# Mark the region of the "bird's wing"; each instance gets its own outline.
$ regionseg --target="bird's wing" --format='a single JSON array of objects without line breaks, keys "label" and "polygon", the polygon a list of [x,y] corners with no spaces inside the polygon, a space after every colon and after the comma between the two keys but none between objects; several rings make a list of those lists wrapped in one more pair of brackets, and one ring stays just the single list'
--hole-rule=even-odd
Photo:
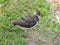
[{"label": "bird's wing", "polygon": [[25,20],[25,22],[30,23],[36,22],[35,21],[32,15],[28,15],[30,16],[26,16],[21,19]]},{"label": "bird's wing", "polygon": [[25,20],[30,17],[32,16],[30,15],[26,16],[25,16],[21,18],[21,19]]}]

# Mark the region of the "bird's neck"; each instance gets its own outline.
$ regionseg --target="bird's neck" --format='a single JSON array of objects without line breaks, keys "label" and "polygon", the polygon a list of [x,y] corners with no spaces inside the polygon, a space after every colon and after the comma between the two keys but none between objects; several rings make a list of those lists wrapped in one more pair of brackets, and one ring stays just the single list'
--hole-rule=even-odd
[{"label": "bird's neck", "polygon": [[38,17],[38,15],[33,15],[36,17]]},{"label": "bird's neck", "polygon": [[37,15],[37,13],[35,12],[32,14]]}]

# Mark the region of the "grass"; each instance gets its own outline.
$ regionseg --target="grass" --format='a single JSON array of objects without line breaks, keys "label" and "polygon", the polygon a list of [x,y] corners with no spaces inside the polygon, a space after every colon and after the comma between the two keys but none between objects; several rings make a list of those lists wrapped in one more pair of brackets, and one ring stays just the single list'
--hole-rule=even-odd
[{"label": "grass", "polygon": [[[59,27],[60,25],[57,22],[54,21],[54,19],[51,19],[51,17],[49,15],[50,14],[50,10],[49,9],[50,9],[50,4],[46,2],[45,2],[45,0],[0,0],[0,4],[2,4],[2,7],[0,7],[1,13],[0,13],[0,45],[25,45],[26,43],[25,37],[26,36],[23,30],[19,26],[13,26],[11,25],[11,22],[13,20],[25,16],[29,14],[32,14],[34,12],[34,10],[38,9],[41,12],[41,14],[43,16],[39,17],[40,18],[40,21],[38,22],[39,25],[36,26],[36,30],[39,30],[40,31],[40,29],[44,30],[44,31],[48,30],[49,28],[51,31],[55,31],[56,32],[56,31],[59,32],[60,28]],[[49,17],[49,18],[48,18]]]}]

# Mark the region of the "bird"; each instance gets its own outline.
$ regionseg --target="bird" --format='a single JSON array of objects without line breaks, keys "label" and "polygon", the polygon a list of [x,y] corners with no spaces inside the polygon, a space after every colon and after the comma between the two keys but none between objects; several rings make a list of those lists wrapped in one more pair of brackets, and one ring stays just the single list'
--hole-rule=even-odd
[{"label": "bird", "polygon": [[12,21],[12,23],[11,21],[12,25],[16,26],[17,25],[22,26],[20,27],[30,28],[36,25],[39,20],[40,12],[39,10],[35,10],[34,13],[27,16],[22,17]]}]

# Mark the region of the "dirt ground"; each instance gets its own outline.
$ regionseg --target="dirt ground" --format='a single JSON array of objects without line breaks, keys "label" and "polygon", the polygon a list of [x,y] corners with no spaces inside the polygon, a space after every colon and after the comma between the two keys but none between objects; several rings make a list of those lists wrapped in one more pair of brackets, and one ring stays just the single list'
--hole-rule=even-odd
[{"label": "dirt ground", "polygon": [[47,0],[47,3],[48,1],[51,5],[51,10],[53,14],[59,23],[60,23],[60,0]]},{"label": "dirt ground", "polygon": [[[40,30],[40,32],[36,31],[37,30],[33,31],[32,29],[31,35],[29,32],[27,40],[27,42],[28,40],[27,45],[60,45],[60,33],[53,32],[49,31],[44,32],[43,30]],[[60,22],[60,0],[46,0],[47,2],[51,4],[51,11],[53,16],[51,17],[53,17],[58,20],[55,21]]]}]

